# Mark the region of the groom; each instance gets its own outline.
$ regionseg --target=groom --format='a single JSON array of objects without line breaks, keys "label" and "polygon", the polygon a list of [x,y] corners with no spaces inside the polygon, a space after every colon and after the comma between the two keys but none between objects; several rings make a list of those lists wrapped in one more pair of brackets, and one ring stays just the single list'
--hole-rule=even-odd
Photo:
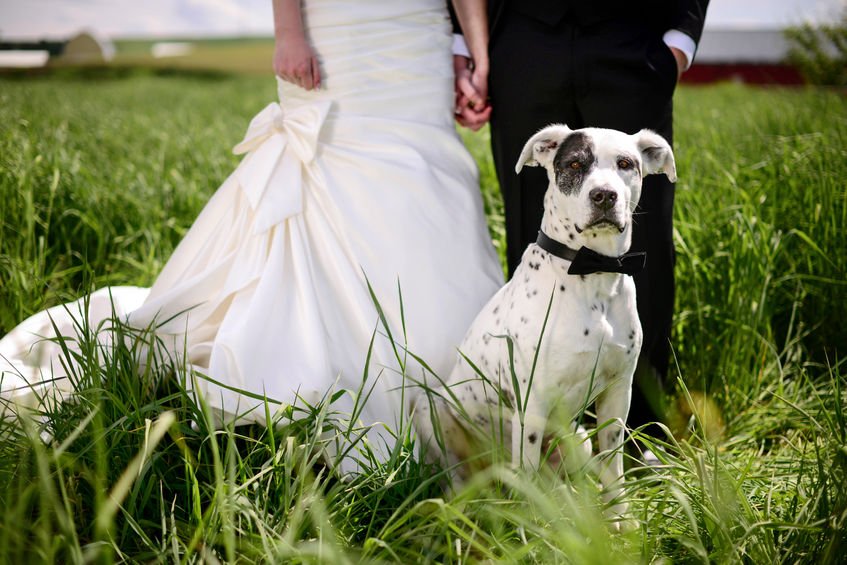
[{"label": "groom", "polygon": [[[543,210],[543,196],[548,184],[544,168],[524,168],[520,175],[514,174],[514,165],[527,138],[550,123],[566,123],[570,128],[601,127],[632,133],[648,127],[672,142],[673,94],[679,77],[690,66],[702,32],[708,0],[647,0],[635,3],[624,0],[591,1],[581,0],[491,0],[488,5],[490,70],[485,77],[485,67],[473,70],[459,39],[454,47],[456,70],[457,122],[474,130],[490,119],[492,152],[505,208],[508,269],[513,274],[527,245],[535,241]],[[632,427],[663,419],[662,388],[669,368],[670,350],[669,342],[674,302],[674,252],[672,234],[674,186],[663,174],[645,177],[641,199],[635,214],[632,250],[648,252],[647,268],[635,276],[638,310],[645,334],[636,377],[628,425]]]}]

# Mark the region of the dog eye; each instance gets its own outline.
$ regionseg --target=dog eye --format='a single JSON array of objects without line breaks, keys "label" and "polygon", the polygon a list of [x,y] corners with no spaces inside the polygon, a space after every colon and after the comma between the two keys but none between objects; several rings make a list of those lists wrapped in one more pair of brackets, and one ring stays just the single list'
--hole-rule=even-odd
[{"label": "dog eye", "polygon": [[577,161],[573,161],[569,164],[569,168],[573,170],[578,170],[582,168],[581,162]]},{"label": "dog eye", "polygon": [[628,169],[632,167],[633,163],[628,159],[622,158],[617,161],[617,164],[620,169]]}]

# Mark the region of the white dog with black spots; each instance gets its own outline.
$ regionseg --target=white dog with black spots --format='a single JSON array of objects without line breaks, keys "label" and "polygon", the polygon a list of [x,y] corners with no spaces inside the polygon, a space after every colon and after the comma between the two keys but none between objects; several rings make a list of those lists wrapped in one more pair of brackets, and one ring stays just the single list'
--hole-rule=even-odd
[{"label": "white dog with black spots", "polygon": [[575,422],[590,404],[596,405],[597,443],[602,456],[598,474],[613,517],[621,517],[627,508],[617,501],[623,482],[623,441],[634,373],[642,339],[632,275],[643,263],[643,257],[626,255],[631,245],[633,217],[644,175],[662,173],[676,181],[675,163],[671,148],[660,135],[645,129],[631,136],[615,130],[592,128],[573,130],[564,125],[550,125],[528,140],[516,165],[517,173],[525,166],[543,166],[550,182],[544,200],[544,213],[538,242],[528,246],[511,280],[494,295],[474,321],[461,344],[459,358],[447,381],[419,399],[415,409],[415,426],[430,459],[440,460],[452,468],[455,482],[467,478],[469,467],[464,464],[486,441],[501,441],[511,452],[512,465],[537,469],[542,460],[542,446],[567,430],[549,428],[556,422]]}]

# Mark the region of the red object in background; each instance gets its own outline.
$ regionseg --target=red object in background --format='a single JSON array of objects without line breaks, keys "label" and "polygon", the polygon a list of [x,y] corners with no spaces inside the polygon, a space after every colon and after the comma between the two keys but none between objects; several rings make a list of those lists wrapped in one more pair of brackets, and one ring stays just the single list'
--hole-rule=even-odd
[{"label": "red object in background", "polygon": [[681,81],[687,84],[702,84],[723,81],[732,81],[748,84],[771,85],[797,85],[804,84],[804,79],[795,67],[784,64],[764,64],[748,63],[726,64],[699,64],[695,62],[690,69],[683,74]]}]

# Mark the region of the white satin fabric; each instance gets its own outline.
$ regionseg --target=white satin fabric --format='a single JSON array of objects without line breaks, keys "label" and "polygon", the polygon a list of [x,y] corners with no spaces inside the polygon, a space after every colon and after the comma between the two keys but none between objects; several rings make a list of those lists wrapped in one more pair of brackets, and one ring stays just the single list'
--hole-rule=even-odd
[{"label": "white satin fabric", "polygon": [[[311,93],[279,80],[279,103],[271,103],[253,119],[235,151],[246,157],[210,200],[147,294],[145,289],[114,287],[94,294],[88,314],[93,326],[112,313],[111,299],[133,327],[154,327],[173,355],[225,387],[199,377],[196,386],[223,421],[265,423],[263,403],[230,390],[239,389],[291,404],[297,395],[314,402],[332,389],[357,390],[361,385],[370,343],[375,334],[367,387],[377,383],[360,417],[365,426],[383,423],[393,428],[401,417],[401,378],[394,350],[378,320],[368,283],[379,301],[396,342],[421,357],[444,378],[455,360],[457,345],[479,309],[502,284],[502,274],[485,225],[475,164],[454,130],[451,111],[453,102],[451,36],[444,0],[358,1],[306,0],[304,18],[320,61],[324,87]],[[0,340],[3,396],[28,405],[49,387],[62,387],[59,381],[39,382],[64,374],[52,343],[31,347],[39,336],[53,336],[48,312],[41,312]],[[73,335],[74,312],[79,318],[80,303],[51,310],[62,334]],[[422,370],[409,358],[408,375],[420,379]],[[349,411],[353,400],[348,394],[335,408]]]}]

